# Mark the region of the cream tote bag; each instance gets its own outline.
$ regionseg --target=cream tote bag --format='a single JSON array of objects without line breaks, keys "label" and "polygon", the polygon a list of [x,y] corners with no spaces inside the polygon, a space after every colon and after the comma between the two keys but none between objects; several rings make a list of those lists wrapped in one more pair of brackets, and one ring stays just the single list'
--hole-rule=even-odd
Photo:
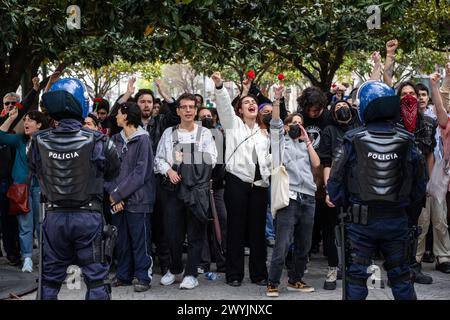
[{"label": "cream tote bag", "polygon": [[271,206],[272,216],[274,219],[277,211],[278,210],[288,206],[290,201],[289,194],[289,177],[286,169],[283,164],[283,158],[284,150],[280,150],[280,165],[274,169],[272,166],[271,179]]}]

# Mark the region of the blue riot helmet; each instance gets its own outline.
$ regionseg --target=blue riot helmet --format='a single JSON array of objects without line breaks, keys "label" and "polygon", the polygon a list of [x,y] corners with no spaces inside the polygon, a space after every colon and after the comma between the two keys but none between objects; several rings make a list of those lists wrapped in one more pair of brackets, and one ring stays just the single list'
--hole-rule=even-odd
[{"label": "blue riot helmet", "polygon": [[49,91],[43,94],[42,98],[45,106],[50,116],[56,120],[60,120],[66,118],[73,118],[82,120],[86,117],[90,110],[88,93],[85,84],[78,79],[72,78],[65,78],[57,81],[52,85]]},{"label": "blue riot helmet", "polygon": [[379,120],[392,120],[398,118],[400,113],[400,98],[395,94],[395,90],[384,83],[379,81],[371,80],[363,83],[359,88],[356,95],[356,99],[355,103],[358,108],[358,116],[363,124]]}]

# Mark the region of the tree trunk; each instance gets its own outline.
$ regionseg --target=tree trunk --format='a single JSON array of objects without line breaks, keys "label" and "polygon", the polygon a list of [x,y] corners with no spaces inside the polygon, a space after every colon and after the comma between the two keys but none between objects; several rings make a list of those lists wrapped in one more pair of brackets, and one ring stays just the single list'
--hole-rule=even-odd
[{"label": "tree trunk", "polygon": [[[43,59],[42,57],[33,57],[31,48],[28,44],[28,40],[26,36],[23,36],[22,41],[11,51],[9,59],[9,68],[6,69],[7,61],[0,61],[1,65],[0,70],[0,97],[2,97],[9,92],[15,92],[18,88],[21,82],[23,75],[27,70],[29,74],[28,79],[24,79],[24,87],[31,85],[31,78],[36,74],[40,64],[42,63]],[[27,94],[27,90],[22,90],[23,96]]]}]

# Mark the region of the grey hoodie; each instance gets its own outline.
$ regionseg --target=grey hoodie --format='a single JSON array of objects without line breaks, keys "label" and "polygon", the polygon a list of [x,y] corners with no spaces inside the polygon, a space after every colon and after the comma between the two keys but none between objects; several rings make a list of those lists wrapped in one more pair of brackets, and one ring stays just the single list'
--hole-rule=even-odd
[{"label": "grey hoodie", "polygon": [[305,143],[293,139],[288,135],[284,134],[283,122],[280,119],[276,120],[271,120],[270,124],[272,156],[274,167],[278,166],[280,162],[280,149],[283,154],[283,163],[288,173],[289,179],[289,189],[291,192],[302,193],[313,196],[315,195],[316,187],[311,168],[311,164],[308,151]]}]

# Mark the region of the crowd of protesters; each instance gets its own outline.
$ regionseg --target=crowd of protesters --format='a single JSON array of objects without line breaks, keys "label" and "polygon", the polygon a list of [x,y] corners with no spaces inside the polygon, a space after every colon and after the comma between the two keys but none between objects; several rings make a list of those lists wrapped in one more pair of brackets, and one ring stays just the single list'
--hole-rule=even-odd
[{"label": "crowd of protesters", "polygon": [[[84,120],[84,126],[111,136],[121,161],[120,175],[104,185],[104,213],[106,221],[118,227],[118,235],[115,253],[113,287],[133,285],[136,292],[150,290],[154,271],[162,275],[160,285],[167,286],[180,281],[180,289],[192,289],[198,286],[197,274],[212,271],[225,273],[225,281],[229,286],[239,287],[245,277],[245,254],[249,255],[249,278],[252,283],[266,287],[267,296],[278,297],[282,270],[288,269],[287,291],[311,292],[315,289],[308,284],[306,272],[311,253],[316,253],[320,244],[329,264],[322,289],[334,290],[341,274],[334,233],[338,211],[327,194],[326,187],[336,150],[342,142],[345,133],[361,125],[357,114],[356,87],[352,90],[341,84],[335,86],[327,93],[316,87],[305,88],[297,100],[298,105],[295,113],[287,112],[283,84],[276,85],[273,102],[264,95],[250,78],[244,81],[241,95],[232,98],[224,86],[220,73],[216,72],[211,77],[215,86],[216,108],[206,108],[200,95],[186,92],[176,99],[168,94],[162,80],[155,81],[160,100],[151,89],[135,89],[135,78],[129,79],[127,91],[111,106],[105,98],[94,98],[92,110]],[[39,236],[40,190],[37,178],[30,173],[27,153],[34,132],[59,124],[46,117],[44,104],[39,112],[34,103],[39,95],[40,85],[38,78],[33,78],[33,88],[22,101],[15,92],[4,95],[0,124],[0,203],[2,251],[11,265],[20,266],[22,272],[33,272],[33,247]],[[431,75],[429,85],[410,81],[398,84],[396,88],[401,101],[401,114],[398,121],[405,129],[414,134],[416,143],[426,162],[430,177],[437,162],[449,160],[450,66],[448,62],[445,76],[440,87],[438,74]],[[430,284],[434,280],[420,270],[423,262],[436,262],[436,270],[450,274],[450,245],[447,203],[429,195],[417,206],[409,209],[410,225],[419,229],[417,253],[410,256],[411,279],[417,283]],[[271,172],[282,163],[289,177],[289,205],[275,212],[271,208]],[[7,192],[12,184],[29,184],[29,212],[10,212]],[[395,39],[386,44],[387,53],[383,76],[383,81],[392,87],[392,69],[398,44]],[[382,67],[379,52],[372,55],[375,66],[370,79],[380,81]],[[59,76],[58,72],[49,77],[45,91]],[[272,255],[268,257],[268,247],[273,247]]]}]

